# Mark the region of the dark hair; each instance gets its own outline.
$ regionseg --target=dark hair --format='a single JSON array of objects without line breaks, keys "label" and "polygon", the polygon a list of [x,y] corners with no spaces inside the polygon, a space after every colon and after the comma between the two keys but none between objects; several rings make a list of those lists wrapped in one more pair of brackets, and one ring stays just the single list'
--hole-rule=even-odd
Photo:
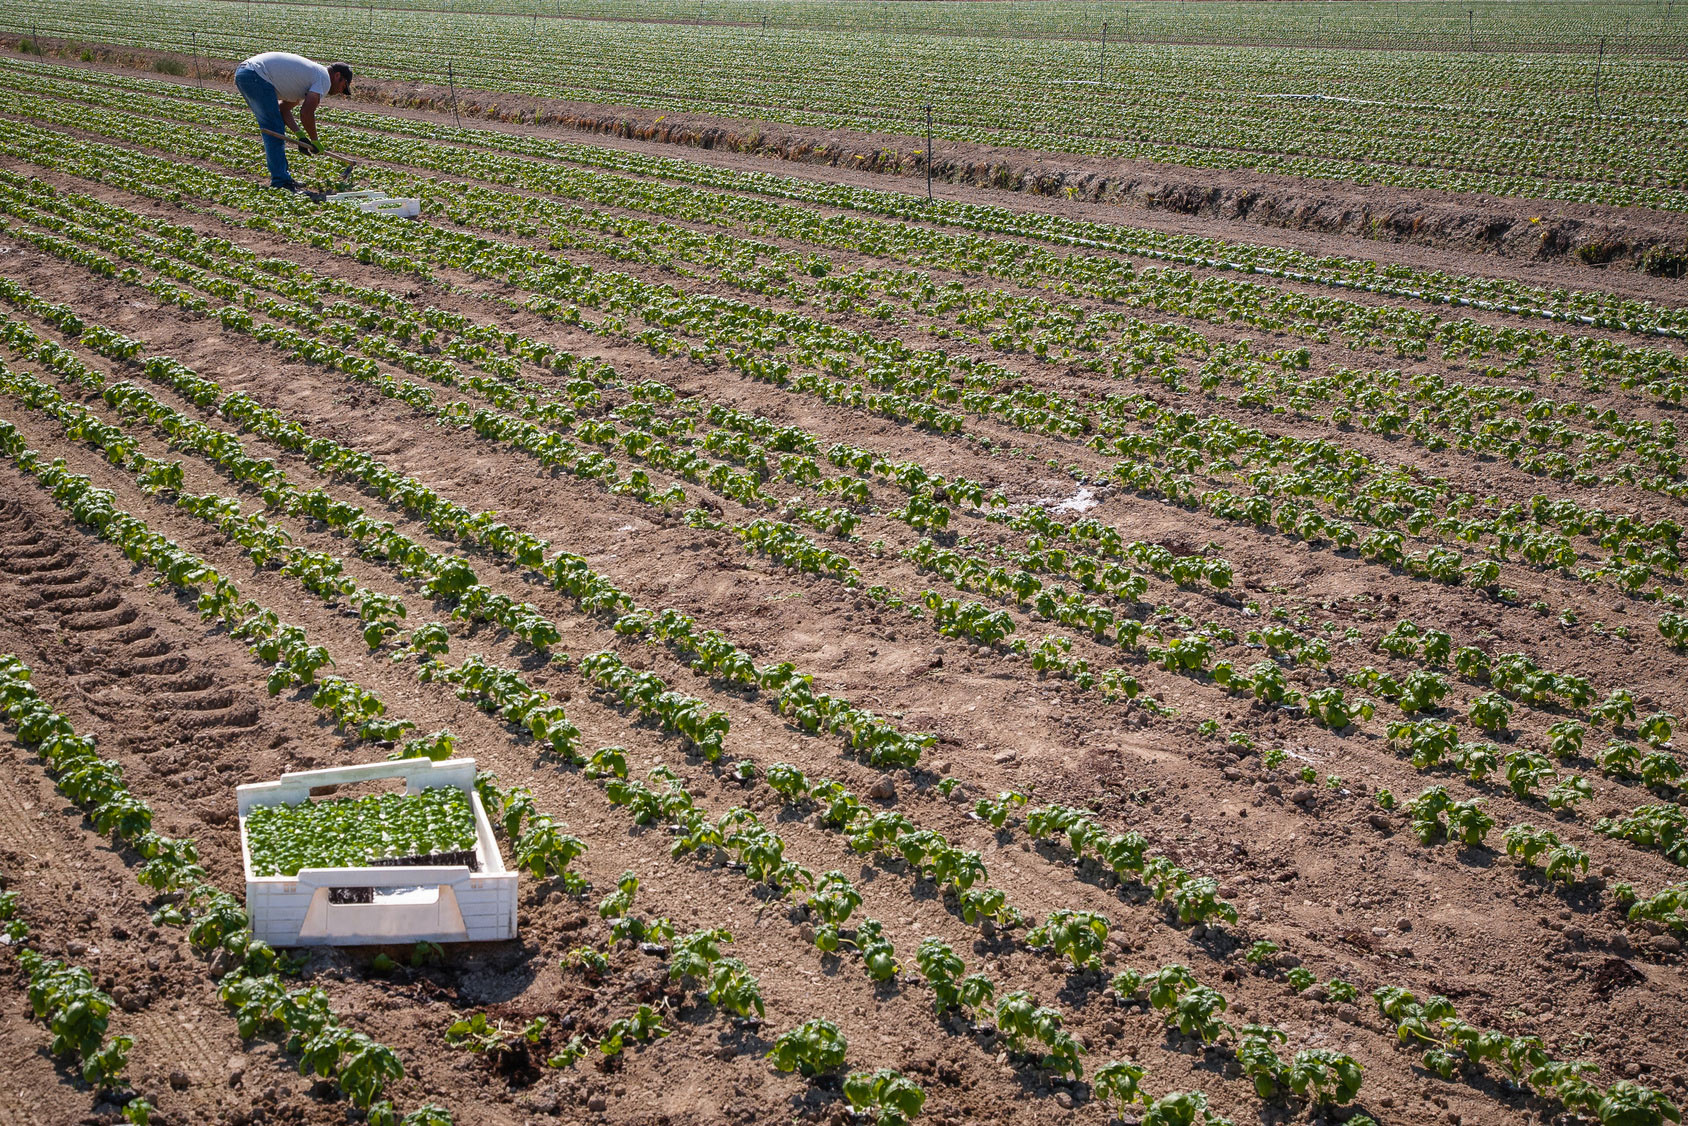
[{"label": "dark hair", "polygon": [[347,94],[350,92],[353,76],[353,72],[349,65],[344,63],[333,63],[328,68],[330,75],[344,77]]}]

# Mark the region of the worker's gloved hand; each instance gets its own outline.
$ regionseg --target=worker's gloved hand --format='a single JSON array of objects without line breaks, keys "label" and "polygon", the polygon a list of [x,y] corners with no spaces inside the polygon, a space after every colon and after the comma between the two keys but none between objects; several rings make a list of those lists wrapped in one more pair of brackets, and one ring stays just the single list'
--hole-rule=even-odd
[{"label": "worker's gloved hand", "polygon": [[317,155],[320,151],[320,147],[314,142],[310,140],[306,135],[301,134],[296,136],[296,140],[298,151],[307,155]]}]

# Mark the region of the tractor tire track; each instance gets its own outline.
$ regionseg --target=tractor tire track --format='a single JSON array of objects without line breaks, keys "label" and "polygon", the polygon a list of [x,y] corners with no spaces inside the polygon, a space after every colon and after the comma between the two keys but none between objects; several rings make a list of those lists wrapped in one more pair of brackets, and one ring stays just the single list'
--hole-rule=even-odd
[{"label": "tractor tire track", "polygon": [[[184,934],[151,926],[148,891],[138,884],[129,863],[54,790],[39,761],[8,735],[0,744],[0,867],[41,950],[86,966],[119,1004],[111,1029],[135,1037],[130,1069],[133,1084],[162,1110],[153,1122],[172,1126],[269,1120],[305,1123],[344,1121],[340,1107],[308,1097],[312,1087],[270,1043],[243,1044],[218,998],[207,966],[189,949]],[[260,758],[270,742],[251,691],[232,685],[147,605],[135,603],[97,569],[115,570],[85,551],[75,532],[14,474],[11,498],[0,502],[0,650],[17,652],[35,671],[40,688],[136,780],[153,773],[149,794],[161,831],[196,835],[215,878],[238,880],[236,840],[201,821],[202,811],[183,805],[178,767],[198,765],[177,752]],[[110,1121],[86,1087],[54,1066],[42,1051],[48,1034],[13,1006],[0,1006],[0,1041],[22,1076],[32,1053],[42,1060],[36,1083],[0,1088],[0,1123]],[[140,738],[132,731],[142,721],[152,725]]]}]

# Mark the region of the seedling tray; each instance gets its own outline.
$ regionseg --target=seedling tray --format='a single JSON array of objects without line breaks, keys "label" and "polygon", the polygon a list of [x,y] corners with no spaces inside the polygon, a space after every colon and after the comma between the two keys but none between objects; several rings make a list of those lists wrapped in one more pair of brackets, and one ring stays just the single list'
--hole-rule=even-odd
[{"label": "seedling tray", "polygon": [[[474,787],[475,760],[462,758],[439,762],[417,759],[355,765],[284,774],[278,781],[238,786],[237,796],[248,905],[254,936],[277,947],[507,940],[516,936],[517,874],[506,870],[492,828]],[[465,791],[474,815],[477,842],[472,854],[383,861],[360,867],[302,868],[293,876],[257,876],[254,872],[245,819],[254,807],[308,802],[313,788],[383,780],[404,781],[407,795],[440,786]]]}]

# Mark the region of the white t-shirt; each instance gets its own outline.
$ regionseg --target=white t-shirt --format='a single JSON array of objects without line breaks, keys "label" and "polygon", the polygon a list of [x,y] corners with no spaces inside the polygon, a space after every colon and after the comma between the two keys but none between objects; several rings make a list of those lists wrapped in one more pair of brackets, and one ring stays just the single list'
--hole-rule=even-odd
[{"label": "white t-shirt", "polygon": [[252,68],[275,87],[279,100],[294,103],[302,102],[308,93],[314,92],[323,97],[328,95],[332,82],[327,67],[299,55],[285,52],[265,52],[249,58],[244,65]]}]

